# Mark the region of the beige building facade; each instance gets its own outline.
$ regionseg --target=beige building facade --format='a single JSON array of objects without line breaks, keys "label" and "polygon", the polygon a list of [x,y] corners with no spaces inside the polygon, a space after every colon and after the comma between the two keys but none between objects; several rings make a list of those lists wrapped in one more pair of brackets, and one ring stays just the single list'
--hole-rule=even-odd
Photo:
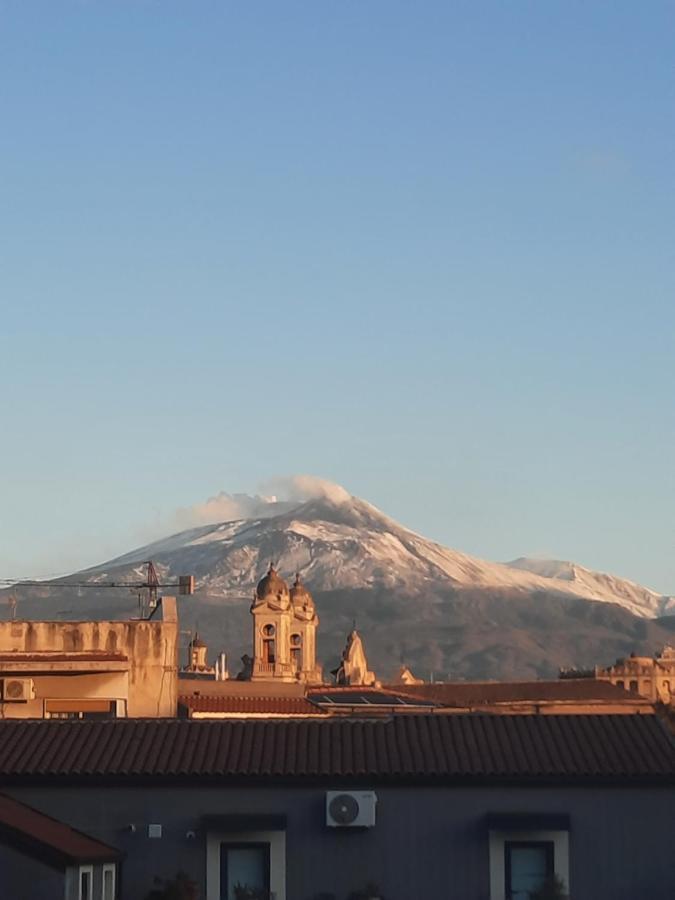
[{"label": "beige building facade", "polygon": [[606,668],[596,668],[595,673],[596,678],[608,681],[626,690],[640,695],[652,701],[671,705],[675,705],[675,648],[667,646],[655,658],[632,655],[630,657],[618,659],[614,665]]},{"label": "beige building facade", "polygon": [[116,621],[0,621],[0,718],[85,718],[106,717],[158,717],[175,716],[177,711],[178,625],[175,597],[163,597],[154,615],[147,619]]}]

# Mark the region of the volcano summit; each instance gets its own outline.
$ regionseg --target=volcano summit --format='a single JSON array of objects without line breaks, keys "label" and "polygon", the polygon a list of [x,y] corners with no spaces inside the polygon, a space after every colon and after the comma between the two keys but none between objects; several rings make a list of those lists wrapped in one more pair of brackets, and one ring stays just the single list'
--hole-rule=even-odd
[{"label": "volcano summit", "polygon": [[[440,545],[405,528],[367,502],[336,488],[305,500],[273,502],[253,508],[254,516],[193,527],[72,576],[71,580],[137,582],[144,562],[152,558],[164,581],[186,572],[196,576],[196,595],[183,601],[181,619],[185,628],[197,625],[214,650],[226,650],[232,663],[250,645],[248,608],[256,584],[272,560],[284,577],[299,572],[314,595],[322,621],[318,656],[329,665],[335,658],[355,618],[366,641],[370,661],[385,676],[404,662],[426,676],[433,671],[437,677],[518,678],[555,675],[560,666],[590,666],[636,650],[650,653],[673,637],[675,601],[628,581],[571,564],[522,558],[510,564],[491,563]],[[23,615],[101,617],[130,611],[134,600],[113,600],[110,591],[85,590],[83,597],[72,595],[68,601],[47,582],[42,587],[18,589]]]}]

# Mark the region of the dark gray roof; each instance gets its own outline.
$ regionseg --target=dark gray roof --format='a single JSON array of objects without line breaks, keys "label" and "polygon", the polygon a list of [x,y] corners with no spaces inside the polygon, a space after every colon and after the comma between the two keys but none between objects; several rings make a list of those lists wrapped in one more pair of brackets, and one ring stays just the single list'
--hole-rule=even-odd
[{"label": "dark gray roof", "polygon": [[54,720],[20,720],[0,722],[0,781],[13,782],[27,778],[62,777],[227,778],[301,779],[338,777],[395,780],[410,778],[493,779],[523,781],[542,779],[635,779],[675,780],[675,742],[655,715],[469,715],[435,716],[414,714],[373,720],[349,718],[221,721],[141,720],[92,721]]}]

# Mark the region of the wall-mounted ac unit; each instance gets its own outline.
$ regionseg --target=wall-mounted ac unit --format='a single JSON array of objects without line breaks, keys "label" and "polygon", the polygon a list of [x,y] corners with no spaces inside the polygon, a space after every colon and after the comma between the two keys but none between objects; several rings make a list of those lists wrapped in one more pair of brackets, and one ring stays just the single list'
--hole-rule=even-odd
[{"label": "wall-mounted ac unit", "polygon": [[355,827],[366,828],[375,826],[375,815],[377,799],[376,794],[372,791],[349,792],[339,791],[327,791],[326,796],[326,824],[330,827]]},{"label": "wall-mounted ac unit", "polygon": [[2,689],[2,700],[7,703],[16,702],[26,702],[34,698],[35,694],[34,689],[34,684],[32,678],[5,678],[0,682]]}]

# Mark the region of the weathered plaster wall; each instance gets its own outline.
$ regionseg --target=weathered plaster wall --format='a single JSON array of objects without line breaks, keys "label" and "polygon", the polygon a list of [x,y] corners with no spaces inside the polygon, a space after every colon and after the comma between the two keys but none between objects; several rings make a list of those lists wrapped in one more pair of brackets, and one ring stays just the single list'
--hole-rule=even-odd
[{"label": "weathered plaster wall", "polygon": [[[127,693],[128,715],[133,717],[156,716],[175,716],[177,707],[178,627],[175,598],[169,597],[162,600],[161,614],[151,620],[59,622],[18,621],[0,622],[0,653],[76,653],[99,652],[122,655],[128,657]],[[57,673],[69,671],[70,663],[54,661],[50,665],[54,676],[39,675],[41,696],[47,696],[45,681],[48,677],[53,682],[55,690],[71,690],[81,676],[72,675],[71,685],[66,685],[62,677],[55,677]],[[78,688],[95,691],[82,696],[103,697],[101,675],[91,675],[91,682],[78,681]],[[34,713],[28,713],[28,704],[21,704],[25,717]],[[117,692],[122,686],[119,681],[113,687]],[[52,696],[73,696],[59,693]],[[31,674],[23,671],[22,676]]]}]

